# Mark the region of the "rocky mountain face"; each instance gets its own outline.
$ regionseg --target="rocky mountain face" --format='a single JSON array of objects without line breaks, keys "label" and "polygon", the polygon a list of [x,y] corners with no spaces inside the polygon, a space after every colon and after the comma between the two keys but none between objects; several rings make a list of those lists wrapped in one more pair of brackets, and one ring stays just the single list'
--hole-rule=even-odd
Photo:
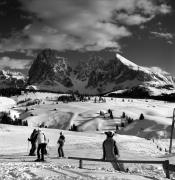
[{"label": "rocky mountain face", "polygon": [[0,70],[0,89],[7,88],[24,88],[27,81],[27,80],[23,74],[19,72],[13,72],[2,70]]},{"label": "rocky mountain face", "polygon": [[58,82],[64,86],[69,88],[73,86],[70,76],[71,68],[67,65],[66,60],[67,59],[63,57],[59,57],[58,52],[53,50],[47,49],[49,50],[45,50],[39,53],[37,57],[34,61],[29,71],[29,78],[28,80],[29,84],[40,84],[44,83],[45,85],[49,85],[53,86],[57,84]]},{"label": "rocky mountain face", "polygon": [[153,72],[151,69],[144,67],[139,66],[126,59],[117,53],[112,59],[105,59],[99,56],[92,56],[87,59],[87,61],[83,61],[73,68],[69,64],[69,59],[64,57],[60,57],[58,52],[50,49],[47,49],[40,52],[34,61],[29,71],[29,75],[28,84],[37,86],[38,89],[47,90],[67,92],[71,90],[72,91],[79,91],[80,93],[93,94],[97,94],[104,93],[141,86],[149,88],[153,90],[153,88],[161,90],[167,90],[169,91],[174,90],[174,81],[172,76],[166,74]]}]

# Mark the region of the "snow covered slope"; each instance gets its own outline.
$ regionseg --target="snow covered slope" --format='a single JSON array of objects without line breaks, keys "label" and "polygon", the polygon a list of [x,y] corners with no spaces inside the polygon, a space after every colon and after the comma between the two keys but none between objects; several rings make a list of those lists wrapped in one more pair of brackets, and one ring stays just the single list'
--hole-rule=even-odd
[{"label": "snow covered slope", "polygon": [[87,57],[87,61],[80,62],[77,66],[71,67],[69,63],[69,59],[63,57],[59,57],[59,52],[49,49],[47,49],[40,52],[34,61],[29,72],[29,77],[28,84],[35,85],[39,89],[67,92],[72,91],[78,91],[81,93],[94,94],[98,94],[135,87],[142,85],[148,88],[155,88],[161,91],[165,90],[174,91],[174,83],[173,78],[169,75],[161,73],[155,73],[149,68],[139,66],[118,54],[114,55],[113,59],[104,59],[103,57],[94,55],[90,57]]},{"label": "snow covered slope", "polygon": [[[57,142],[60,130],[48,129],[42,129],[49,141],[47,148],[49,154],[45,157],[46,163],[33,161],[37,158],[34,156],[28,156],[30,146],[27,141],[27,140],[34,128],[27,127],[13,126],[0,125],[0,147],[1,151],[0,158],[0,179],[6,180],[13,179],[18,179],[22,180],[31,179],[39,179],[46,180],[50,179],[55,180],[71,180],[75,179],[80,180],[92,180],[96,179],[101,180],[113,180],[111,179],[120,180],[124,179],[127,180],[137,180],[160,179],[164,180],[166,179],[161,165],[155,165],[125,164],[126,169],[128,166],[130,173],[115,171],[110,163],[98,162],[93,162],[83,161],[83,169],[78,169],[78,161],[67,159],[59,159],[57,152]],[[66,141],[64,147],[65,156],[85,157],[102,159],[102,141],[106,138],[105,134],[95,133],[89,133],[65,131],[62,131],[66,138]],[[165,154],[157,149],[155,144],[150,141],[141,138],[130,136],[115,135],[114,138],[116,140],[121,152],[121,159],[136,159],[147,160],[160,159],[156,157]]]},{"label": "snow covered slope", "polygon": [[[106,103],[94,102],[94,98],[86,102],[56,103],[56,99],[58,98],[59,94],[43,93],[36,93],[24,94],[13,98],[18,102],[29,98],[33,100],[40,99],[42,103],[28,106],[28,111],[24,112],[26,105],[21,103],[14,109],[21,112],[21,117],[29,122],[29,126],[16,126],[0,124],[0,179],[8,180],[9,179],[18,179],[22,180],[31,179],[41,179],[45,180],[50,179],[63,179],[67,180],[74,179],[98,179],[100,180],[105,179],[109,180],[114,179],[119,180],[123,179],[127,180],[166,179],[161,165],[139,164],[125,164],[125,167],[130,169],[130,173],[115,171],[110,163],[98,162],[91,162],[83,161],[83,169],[78,169],[78,161],[67,159],[58,159],[57,148],[57,141],[61,130],[66,138],[64,149],[66,156],[71,156],[95,158],[102,158],[102,143],[106,137],[103,131],[115,130],[116,123],[120,123],[122,112],[124,112],[130,117],[134,118],[135,121],[121,130],[120,134],[116,133],[114,137],[120,150],[120,159],[141,160],[162,160],[169,159],[171,164],[175,163],[174,156],[167,155],[165,151],[169,146],[169,139],[170,127],[172,119],[172,114],[175,103],[166,103],[162,101],[131,99],[116,99],[106,98]],[[34,128],[38,128],[38,125],[44,122],[49,126],[55,124],[50,128],[41,128],[49,140],[47,148],[49,153],[45,158],[47,163],[33,162],[37,158],[28,156],[30,144],[27,140]],[[0,107],[9,111],[15,105],[15,101],[8,98],[0,97]],[[100,110],[106,110],[111,108],[114,116],[113,120],[108,117],[104,118],[99,115]],[[75,123],[79,128],[80,132],[67,131],[62,129],[68,129],[71,123]],[[145,115],[145,120],[137,120],[141,112]],[[173,139],[173,153],[175,150],[175,143]],[[171,174],[173,180],[174,175]],[[66,115],[71,114],[70,117]],[[48,123],[55,122],[52,124]]]},{"label": "snow covered slope", "polygon": [[[94,104],[94,98],[86,102],[74,102],[68,103],[56,102],[60,94],[44,93],[26,93],[28,94],[21,95],[17,97],[12,97],[18,102],[24,102],[22,103],[18,103],[18,106],[14,110],[21,112],[20,117],[23,120],[28,121],[28,125],[32,127],[37,127],[41,124],[50,128],[55,128],[67,130],[70,129],[73,124],[77,125],[79,131],[106,131],[110,130],[115,131],[116,129],[116,124],[121,124],[121,117],[124,111],[127,116],[129,116],[135,120],[131,125],[127,125],[126,128],[122,128],[120,132],[122,134],[132,135],[136,135],[140,137],[148,138],[155,138],[159,137],[168,138],[170,134],[170,127],[172,122],[172,118],[173,108],[175,107],[175,103],[166,103],[163,101],[134,99],[130,100],[117,98],[117,99],[106,98],[106,103],[98,103],[98,99],[96,96],[97,102]],[[108,113],[104,119],[100,114],[100,110],[108,111],[106,110],[111,109],[113,113],[113,119],[110,119]],[[35,101],[35,99],[39,99],[41,103],[30,106],[26,106],[27,102],[25,104],[25,99],[31,99],[31,101]],[[145,114],[144,115],[145,119],[141,121],[138,120],[141,113]],[[27,107],[28,111],[26,112],[26,108]]]}]

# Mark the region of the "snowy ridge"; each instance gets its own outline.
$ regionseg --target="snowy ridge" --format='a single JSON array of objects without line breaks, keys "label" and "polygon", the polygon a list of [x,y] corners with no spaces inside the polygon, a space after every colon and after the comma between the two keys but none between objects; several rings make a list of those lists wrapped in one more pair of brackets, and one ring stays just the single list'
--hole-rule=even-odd
[{"label": "snowy ridge", "polygon": [[150,68],[148,68],[141,66],[138,65],[129,60],[117,53],[116,56],[118,60],[131,69],[136,71],[140,71],[144,72],[148,74],[152,74],[152,72]]},{"label": "snowy ridge", "polygon": [[117,52],[116,57],[116,58],[120,60],[122,63],[131,68],[134,70],[138,70],[139,68],[140,67],[136,64],[130,61],[119,54]]}]

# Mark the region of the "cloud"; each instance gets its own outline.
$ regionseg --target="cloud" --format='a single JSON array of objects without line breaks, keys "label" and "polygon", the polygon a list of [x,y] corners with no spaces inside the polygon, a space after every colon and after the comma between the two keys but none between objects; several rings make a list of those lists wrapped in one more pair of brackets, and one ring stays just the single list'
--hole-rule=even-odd
[{"label": "cloud", "polygon": [[151,34],[155,36],[157,38],[159,38],[167,40],[167,43],[172,44],[174,43],[171,41],[174,37],[173,34],[169,33],[157,32],[151,32]]},{"label": "cloud", "polygon": [[114,20],[120,23],[130,26],[137,25],[141,25],[153,19],[156,15],[161,14],[167,14],[171,12],[171,7],[165,4],[158,4],[159,1],[143,0],[134,0],[128,1],[130,0],[126,0],[122,2],[125,2],[126,4],[125,5],[127,6],[123,7],[121,12],[116,9],[115,10],[114,17],[113,15]]},{"label": "cloud", "polygon": [[156,37],[163,38],[168,40],[169,39],[173,39],[173,35],[170,33],[156,32],[152,32],[150,33],[156,36]]},{"label": "cloud", "polygon": [[1,69],[5,68],[9,67],[7,68],[14,69],[28,69],[31,63],[31,60],[21,59],[15,59],[5,56],[3,57],[1,57],[0,60],[0,67]]},{"label": "cloud", "polygon": [[74,50],[78,49],[95,50],[99,50],[110,47],[120,50],[121,46],[119,40],[132,35],[127,26],[136,25],[140,25],[149,21],[158,14],[168,14],[172,9],[167,5],[163,3],[156,4],[155,1],[149,0],[48,0],[20,0],[22,4],[23,10],[33,14],[33,23],[25,26],[23,30],[17,34],[13,34],[11,38],[3,39],[1,42],[0,49],[6,49],[10,50],[23,48],[27,49],[30,48],[37,49],[50,47],[59,50],[70,49]]},{"label": "cloud", "polygon": [[132,14],[130,15],[126,13],[119,13],[116,18],[117,22],[118,20],[119,22],[130,26],[131,25],[140,25],[146,22],[151,20],[153,18],[151,17],[145,17],[139,14]]},{"label": "cloud", "polygon": [[166,74],[164,75],[169,75],[169,73],[159,67],[150,67],[151,71],[155,73]]}]

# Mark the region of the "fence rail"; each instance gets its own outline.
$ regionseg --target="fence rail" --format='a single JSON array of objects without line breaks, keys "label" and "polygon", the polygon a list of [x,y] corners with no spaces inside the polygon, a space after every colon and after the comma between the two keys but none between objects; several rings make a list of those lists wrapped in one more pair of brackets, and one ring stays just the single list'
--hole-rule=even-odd
[{"label": "fence rail", "polygon": [[[164,171],[166,175],[166,178],[170,179],[170,176],[169,171],[175,171],[175,165],[169,164],[169,160],[160,161],[152,160],[154,161],[149,160],[151,161],[147,160],[117,160],[117,162],[122,163],[134,163],[149,164],[162,164]],[[83,168],[83,161],[90,161],[105,162],[114,162],[111,160],[95,159],[90,158],[74,157],[68,157],[68,159],[80,160],[79,161],[79,168]]]}]

